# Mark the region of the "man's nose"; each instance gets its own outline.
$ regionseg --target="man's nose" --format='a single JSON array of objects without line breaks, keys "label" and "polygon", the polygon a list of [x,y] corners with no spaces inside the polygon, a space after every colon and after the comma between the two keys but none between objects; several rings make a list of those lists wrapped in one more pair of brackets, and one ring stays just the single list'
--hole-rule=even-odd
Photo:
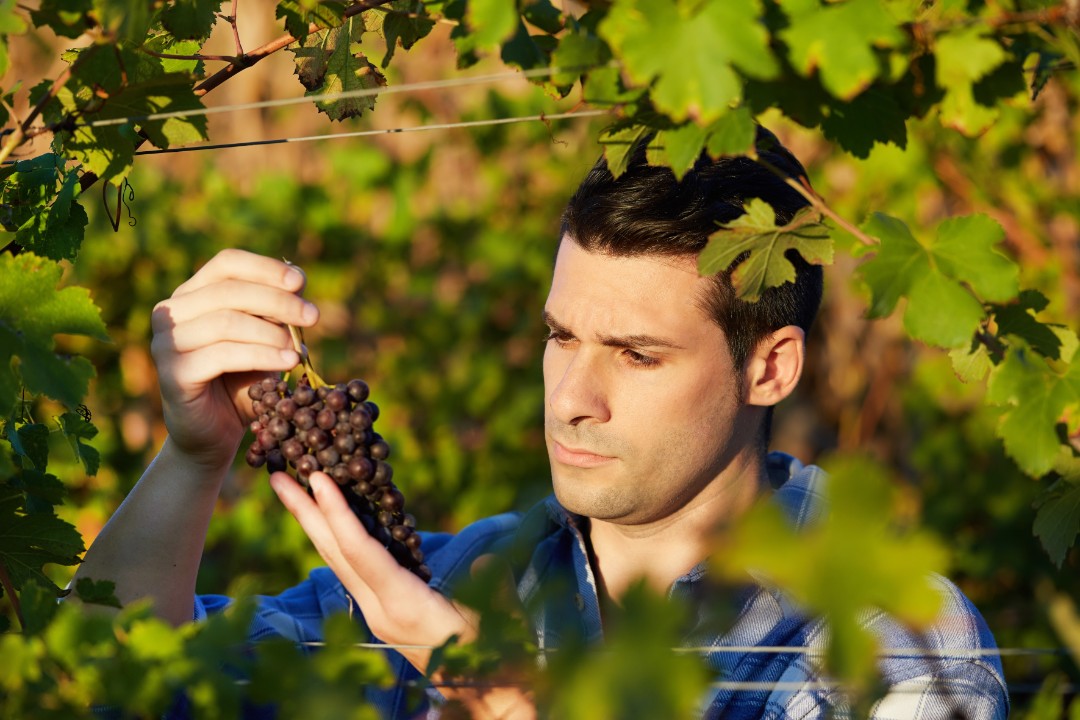
[{"label": "man's nose", "polygon": [[607,395],[607,381],[599,354],[580,349],[567,354],[563,364],[556,371],[550,380],[555,383],[548,395],[549,410],[556,420],[568,425],[577,425],[584,422],[606,422],[611,418]]}]

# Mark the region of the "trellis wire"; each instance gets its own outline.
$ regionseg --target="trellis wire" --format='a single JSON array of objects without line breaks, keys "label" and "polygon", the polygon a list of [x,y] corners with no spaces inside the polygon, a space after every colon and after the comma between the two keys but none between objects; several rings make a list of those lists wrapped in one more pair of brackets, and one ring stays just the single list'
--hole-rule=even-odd
[{"label": "trellis wire", "polygon": [[317,102],[327,102],[376,96],[381,95],[459,87],[492,83],[518,78],[530,79],[549,76],[560,73],[582,71],[590,67],[548,67],[496,74],[399,84],[332,93],[324,93],[277,99],[163,112],[137,116],[96,120],[75,124],[75,127],[102,127],[149,121],[191,117],[244,110],[262,109]]},{"label": "trellis wire", "polygon": [[[960,658],[1034,656],[1066,656],[1074,654],[1066,648],[934,648],[912,648],[884,648],[876,653],[878,657],[919,657]],[[716,646],[679,647],[671,648],[671,652],[682,653],[798,654],[809,655],[820,655],[826,653],[826,649],[801,646]],[[354,643],[355,648],[389,650],[436,650],[441,646],[402,644],[369,643]],[[321,647],[326,644],[321,641],[305,641],[294,643],[302,647]],[[558,648],[539,648],[536,653],[543,654],[556,652]]]},{"label": "trellis wire", "polygon": [[481,120],[431,124],[418,126],[368,130],[273,139],[199,145],[192,145],[172,148],[136,151],[135,155],[155,155],[210,150],[219,150],[268,145],[307,142],[322,140],[337,139],[414,132],[499,125],[531,121],[548,121],[597,116],[607,114],[605,110],[589,110],[585,111],[510,117]]}]

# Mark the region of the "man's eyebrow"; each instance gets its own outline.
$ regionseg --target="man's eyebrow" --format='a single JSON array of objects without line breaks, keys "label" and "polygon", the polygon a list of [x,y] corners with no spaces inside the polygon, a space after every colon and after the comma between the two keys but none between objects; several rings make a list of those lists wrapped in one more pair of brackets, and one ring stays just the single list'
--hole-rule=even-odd
[{"label": "man's eyebrow", "polygon": [[[600,343],[606,346],[629,348],[652,348],[685,349],[684,347],[670,340],[660,337],[644,334],[633,334],[624,336],[608,335],[598,335],[597,338]],[[543,320],[553,332],[574,338],[574,333],[558,321],[545,309],[543,313]]]}]

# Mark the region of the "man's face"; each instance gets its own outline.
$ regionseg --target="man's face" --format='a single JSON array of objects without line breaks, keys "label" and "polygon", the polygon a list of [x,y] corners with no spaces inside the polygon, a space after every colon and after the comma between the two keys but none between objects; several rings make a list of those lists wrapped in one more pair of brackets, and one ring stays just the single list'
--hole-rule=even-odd
[{"label": "man's face", "polygon": [[567,510],[597,519],[628,525],[654,522],[731,490],[741,460],[753,453],[757,418],[743,403],[725,335],[700,306],[711,282],[697,275],[695,257],[614,257],[585,251],[569,237],[564,237],[557,257],[551,290],[545,306],[545,318],[551,330],[544,357],[546,439],[556,496]]}]

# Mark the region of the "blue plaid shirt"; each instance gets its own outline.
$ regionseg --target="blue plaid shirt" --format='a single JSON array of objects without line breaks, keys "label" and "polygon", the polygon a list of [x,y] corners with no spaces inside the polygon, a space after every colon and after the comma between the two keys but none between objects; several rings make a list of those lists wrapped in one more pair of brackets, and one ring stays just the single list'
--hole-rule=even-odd
[{"label": "blue plaid shirt", "polygon": [[[846,710],[844,698],[821,673],[818,661],[828,638],[824,622],[803,616],[781,592],[755,585],[742,594],[734,623],[722,634],[694,635],[693,644],[721,648],[797,647],[810,652],[710,652],[703,657],[719,681],[702,705],[705,718],[790,720],[828,717],[830,710]],[[582,518],[569,514],[551,496],[525,515],[505,514],[477,521],[457,534],[425,533],[423,547],[433,577],[431,585],[446,595],[478,556],[525,537],[531,552],[523,566],[516,569],[519,597],[529,610],[540,649],[556,648],[569,631],[590,642],[602,641],[600,604],[583,534]],[[879,669],[890,691],[873,709],[874,720],[952,720],[956,718],[1005,720],[1009,704],[1000,661],[995,654],[971,652],[996,648],[984,619],[959,589],[944,577],[934,578],[946,602],[932,630],[919,636],[881,612],[867,612],[863,620],[883,648],[920,648],[922,652],[882,657]],[[314,570],[307,580],[277,596],[262,598],[250,632],[251,641],[278,635],[299,642],[320,642],[323,618],[335,612],[357,611],[354,603],[329,568]],[[770,501],[779,504],[797,528],[823,515],[823,471],[775,452],[767,457],[768,477],[775,490]],[[407,690],[423,679],[397,652],[386,650],[398,682],[388,690],[369,688],[366,695],[388,719],[417,717],[416,694]],[[669,594],[698,605],[704,615],[709,601],[704,564],[674,582]],[[223,596],[205,595],[195,598],[195,620],[222,609],[231,601]],[[541,592],[550,585],[569,589],[554,595]]]}]

